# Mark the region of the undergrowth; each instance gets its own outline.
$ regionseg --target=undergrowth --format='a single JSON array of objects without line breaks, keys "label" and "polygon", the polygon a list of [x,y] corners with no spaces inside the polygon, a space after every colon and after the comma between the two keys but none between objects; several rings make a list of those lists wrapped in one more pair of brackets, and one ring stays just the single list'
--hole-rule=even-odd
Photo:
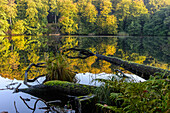
[{"label": "undergrowth", "polygon": [[169,113],[170,111],[170,101],[169,99],[170,95],[170,91],[169,78],[165,79],[163,79],[159,77],[150,77],[150,79],[144,82],[135,83],[129,82],[125,82],[125,79],[117,80],[118,79],[102,80],[97,80],[105,83],[96,89],[96,94],[98,98],[98,103],[96,104],[98,111],[97,110],[98,113],[102,112],[103,113],[108,112],[106,113],[113,112],[138,113],[142,112],[149,113],[164,112]]}]

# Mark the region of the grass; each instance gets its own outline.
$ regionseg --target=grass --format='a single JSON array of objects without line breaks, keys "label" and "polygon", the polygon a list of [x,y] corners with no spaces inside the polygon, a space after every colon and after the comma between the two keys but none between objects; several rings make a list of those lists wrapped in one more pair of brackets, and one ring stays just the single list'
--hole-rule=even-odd
[{"label": "grass", "polygon": [[51,56],[46,58],[47,66],[47,73],[48,73],[47,77],[47,81],[54,80],[59,80],[63,81],[76,82],[76,78],[75,77],[76,73],[71,71],[69,68],[69,66],[67,62],[65,57],[63,55],[59,54],[55,55],[57,56],[51,55]]}]

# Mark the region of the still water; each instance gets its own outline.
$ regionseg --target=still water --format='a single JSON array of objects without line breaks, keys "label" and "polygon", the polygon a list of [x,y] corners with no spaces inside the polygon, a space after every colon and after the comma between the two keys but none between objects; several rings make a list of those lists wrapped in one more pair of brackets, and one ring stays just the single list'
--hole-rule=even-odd
[{"label": "still water", "polygon": [[[18,111],[23,112],[33,112],[27,108],[23,103],[19,96],[29,98],[34,97],[28,94],[22,93],[13,93],[13,90],[4,90],[8,84],[13,83],[18,83],[10,87],[15,87],[23,81],[25,71],[28,65],[31,63],[45,62],[47,57],[50,57],[56,55],[56,53],[60,53],[64,50],[70,48],[81,48],[90,50],[95,53],[109,56],[113,56],[121,58],[125,60],[132,61],[137,63],[144,64],[170,70],[170,37],[111,37],[113,36],[105,37],[89,37],[81,36],[83,37],[73,36],[60,37],[52,36],[16,36],[12,37],[0,37],[0,63],[1,61],[0,68],[0,112],[4,111],[8,111],[10,113],[16,111],[15,107],[17,107]],[[91,79],[95,77],[94,75],[100,73],[109,74],[113,73],[113,69],[119,69],[124,70],[123,68],[115,66],[105,61],[95,60],[98,59],[94,56],[83,60],[81,59],[67,59],[69,65],[71,70],[79,73],[77,76],[81,79],[83,76],[83,81],[80,81],[80,83],[95,85],[101,85],[95,82],[91,83]],[[46,73],[46,69],[39,69],[33,68],[31,73],[29,75],[29,79],[39,75]],[[74,52],[70,52],[68,53],[64,53],[70,56],[76,56],[80,54]],[[44,106],[44,102],[39,102],[37,106],[40,107]],[[35,100],[29,102],[29,104],[33,106]],[[39,109],[35,112],[45,112]],[[22,84],[20,88],[27,87]],[[102,74],[101,78],[105,76]],[[80,74],[85,73],[87,74]],[[15,100],[15,106],[14,105]]]}]

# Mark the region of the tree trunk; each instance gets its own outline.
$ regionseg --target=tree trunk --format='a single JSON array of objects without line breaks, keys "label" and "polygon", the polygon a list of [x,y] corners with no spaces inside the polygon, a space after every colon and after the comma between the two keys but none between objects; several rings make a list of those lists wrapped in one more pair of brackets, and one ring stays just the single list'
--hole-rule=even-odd
[{"label": "tree trunk", "polygon": [[150,75],[155,76],[156,76],[155,73],[157,72],[162,74],[160,75],[164,78],[166,78],[170,75],[170,71],[168,70],[166,70],[159,68],[151,66],[143,65],[145,64],[140,64],[128,61],[126,61],[116,57],[111,57],[98,54],[95,54],[90,51],[83,49],[69,48],[71,49],[68,49],[62,52],[71,51],[71,50],[74,51],[78,51],[81,55],[85,55],[83,57],[81,56],[73,57],[67,55],[67,54],[65,55],[69,58],[78,58],[85,59],[91,56],[96,56],[98,59],[103,60],[104,60],[118,66],[122,67],[127,70],[147,80],[148,78],[149,80]]},{"label": "tree trunk", "polygon": [[39,85],[32,86],[28,88],[23,89],[19,89],[17,90],[23,92],[39,97],[45,97],[50,95],[51,97],[54,96],[59,95],[57,94],[62,94],[76,96],[80,96],[87,95],[92,92],[93,92],[96,87],[94,86],[85,85],[81,84],[74,83],[63,81],[55,80],[53,81],[49,81],[43,84]]},{"label": "tree trunk", "polygon": [[166,78],[169,74],[170,76],[170,72],[169,70],[165,70],[160,68],[152,67],[154,66],[149,66],[142,64],[135,63],[123,60],[119,58],[115,57],[108,57],[103,55],[97,54],[94,55],[97,56],[100,60],[104,60],[108,62],[113,63],[115,65],[117,65],[124,68],[125,69],[143,78],[147,80],[148,78],[149,80],[150,75],[153,75],[154,76],[156,72],[163,73],[162,76],[163,74],[165,75],[164,78]]}]

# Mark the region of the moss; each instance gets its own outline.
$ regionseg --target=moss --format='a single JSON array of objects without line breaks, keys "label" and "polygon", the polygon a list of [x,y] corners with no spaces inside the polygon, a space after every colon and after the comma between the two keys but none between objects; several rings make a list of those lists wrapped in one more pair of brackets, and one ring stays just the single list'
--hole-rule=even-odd
[{"label": "moss", "polygon": [[46,85],[51,86],[58,85],[68,84],[72,84],[72,83],[65,81],[54,80],[52,81],[48,81],[43,84]]},{"label": "moss", "polygon": [[74,92],[79,93],[85,95],[86,95],[94,91],[95,87],[93,86],[86,85],[75,83],[73,83],[65,81],[53,80],[54,81],[49,81],[44,83],[44,85],[51,86],[53,86],[57,88],[55,89],[60,89],[62,91],[66,91],[67,93],[71,92],[72,93],[76,93]]}]

